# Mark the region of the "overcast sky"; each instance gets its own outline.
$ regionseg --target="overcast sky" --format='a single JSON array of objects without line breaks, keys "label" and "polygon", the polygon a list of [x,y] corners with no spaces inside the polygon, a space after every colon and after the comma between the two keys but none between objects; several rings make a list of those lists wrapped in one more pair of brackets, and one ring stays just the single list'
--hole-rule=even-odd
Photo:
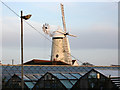
[{"label": "overcast sky", "polygon": [[[118,3],[116,2],[63,2],[64,6],[65,16],[66,25],[67,29],[68,32],[77,36],[76,38],[72,37],[68,37],[69,39],[71,50],[71,54],[82,62],[89,62],[95,65],[105,65],[118,64],[118,11]],[[13,9],[16,13],[20,15],[20,11],[23,10],[24,15],[28,14],[32,14],[32,17],[26,22],[28,22],[32,25],[40,32],[44,35],[51,40],[51,37],[48,36],[43,33],[42,28],[43,23],[47,23],[57,28],[59,25],[62,29],[62,20],[61,15],[60,2],[5,2],[9,7]],[[14,59],[15,64],[20,64],[20,18],[16,16],[16,15],[3,5],[2,6],[2,37],[2,60],[3,64],[11,64],[11,60]],[[28,61],[34,58],[41,59],[50,59],[51,51],[51,45],[52,43],[40,34],[37,32],[24,22],[24,62]]]}]

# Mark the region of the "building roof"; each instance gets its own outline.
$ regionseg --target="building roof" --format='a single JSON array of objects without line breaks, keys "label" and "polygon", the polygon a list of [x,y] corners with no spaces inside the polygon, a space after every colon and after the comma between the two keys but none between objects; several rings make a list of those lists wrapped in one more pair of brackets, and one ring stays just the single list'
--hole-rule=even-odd
[{"label": "building roof", "polygon": [[[99,67],[93,66],[95,67],[91,66],[92,67],[88,66],[78,66],[62,65],[24,65],[24,80],[26,81],[25,84],[29,87],[33,87],[36,81],[41,78],[44,74],[48,72],[50,73],[60,80],[60,81],[66,88],[71,87],[76,83],[76,79],[77,80],[82,76],[89,72],[92,68],[93,69],[99,72],[105,76],[108,77],[111,75],[111,78],[115,80],[112,81],[115,82],[116,80],[116,78],[112,78],[118,76],[117,80],[118,82],[120,80],[119,75],[117,76],[117,71],[120,72],[120,67],[110,67],[112,66],[108,67],[104,66],[100,67],[99,65]],[[3,65],[2,68],[2,77],[5,82],[6,82],[15,74],[19,76],[21,79],[21,66],[19,65],[14,65],[6,66],[8,65]],[[117,82],[114,84],[119,85]],[[27,81],[32,81],[32,83],[31,83]]]},{"label": "building roof", "polygon": [[[120,77],[119,76],[115,78],[116,77],[109,78],[111,77],[106,76],[106,74],[104,74],[108,71],[106,70],[107,71],[103,73],[102,71],[102,73],[98,71],[100,70],[96,69],[92,69],[86,73],[78,80],[77,81],[77,82],[73,85],[72,90],[81,88],[82,87],[77,87],[78,84],[79,86],[81,82],[80,81],[83,77],[84,81],[87,77],[90,81],[90,79],[93,80],[93,82],[90,83],[94,83],[94,80],[94,79],[99,80],[103,80],[103,77],[107,79],[106,80],[105,82],[111,80],[110,83],[111,81],[111,85],[112,83],[114,87],[111,88],[117,88],[114,90],[116,90],[120,89]],[[108,74],[114,73],[112,72]],[[110,90],[110,88],[108,85],[109,88]],[[108,84],[108,82],[106,83]],[[104,69],[104,71],[105,71],[105,70]],[[113,69],[113,71],[114,71],[114,70]],[[115,69],[115,71],[116,71],[116,70]],[[95,72],[97,73],[94,73]],[[105,80],[105,79],[104,78],[104,80]],[[108,79],[110,80],[107,80]],[[103,83],[103,82],[102,81],[102,83]],[[117,82],[117,83],[116,84],[116,82]],[[106,87],[106,89],[107,89],[107,88]]]},{"label": "building roof", "polygon": [[[50,78],[47,79],[45,78],[46,75],[49,75],[49,77],[51,77],[51,76],[58,79],[57,80],[59,80],[61,84],[64,85],[64,87],[69,89],[69,88],[72,88],[72,87],[82,75],[80,73],[72,73],[71,71],[70,73],[66,73],[64,72],[63,74],[61,71],[60,73],[55,73],[55,72],[47,72],[46,74],[44,74],[44,76],[41,77],[38,81],[34,87],[36,87],[37,84],[39,84],[39,80],[41,82],[41,80],[42,78],[45,78],[44,80],[48,81],[47,80],[50,80]],[[51,79],[51,80],[54,80],[54,79]],[[50,76],[50,75],[52,75]]]},{"label": "building roof", "polygon": [[58,78],[63,85],[67,88],[72,88],[72,87],[82,75],[79,73],[50,73],[53,75]]},{"label": "building roof", "polygon": [[118,69],[106,69],[108,70],[104,69],[94,69],[97,71],[108,77],[119,77],[120,74],[120,70]]},{"label": "building roof", "polygon": [[95,70],[109,78],[111,78],[111,81],[118,87],[119,87],[120,90],[120,69],[110,69],[106,70],[102,69],[95,69]]},{"label": "building roof", "polygon": [[[118,70],[120,73],[120,67],[113,67],[109,66],[109,67],[104,66],[100,67],[102,66],[96,66],[98,67],[94,66],[95,67],[91,66],[92,67],[88,66],[84,67],[86,66],[78,66],[62,65],[24,65],[24,74],[44,74],[49,71],[49,72],[53,73],[51,72],[58,73],[62,73],[66,72],[64,73],[75,72],[73,73],[78,72],[82,75],[83,75],[87,72],[94,68],[94,69],[105,70],[103,71],[108,72],[110,70],[114,70],[112,71]],[[7,65],[3,65],[2,68],[2,78],[4,78],[6,82],[11,76],[13,76],[14,74],[21,75],[21,66],[19,65],[9,65],[11,66]],[[109,75],[113,76],[111,77],[116,76],[113,72],[109,72]],[[104,74],[106,74],[105,72]]]},{"label": "building roof", "polygon": [[[23,76],[23,80],[24,80],[24,85],[27,86],[28,88],[32,89],[37,81],[38,81],[38,78],[35,77],[33,74],[28,74],[28,75],[25,75]],[[16,80],[17,82],[15,82],[10,84],[13,84],[18,82],[21,82],[21,75],[14,74],[8,81],[6,84],[7,87],[9,85],[9,81],[11,82],[11,79],[12,81],[15,81]],[[40,77],[41,75],[39,75]],[[16,79],[17,77],[18,79]],[[13,79],[13,80],[12,79]]]},{"label": "building roof", "polygon": [[[56,73],[52,72],[51,74],[51,72],[47,72],[47,73],[43,75],[39,74],[24,74],[23,76],[24,84],[29,88],[33,88],[38,81],[41,80],[42,77],[48,74],[50,74],[57,78],[66,88],[72,88],[72,87],[82,75],[79,73],[64,73],[66,72],[62,73]],[[17,82],[22,82],[20,81],[21,79],[21,75],[17,74],[14,74],[8,81],[9,83],[9,80],[13,79],[14,77],[17,78],[15,77],[19,78],[19,81]]]},{"label": "building roof", "polygon": [[24,63],[24,65],[70,65],[66,63],[61,61],[54,61],[44,60],[34,59],[29,61]]},{"label": "building roof", "polygon": [[[32,89],[34,87],[38,84],[39,84],[39,80],[41,83],[41,79],[44,78],[45,78],[46,74],[47,76],[48,74],[53,76],[59,80],[59,82],[63,85],[64,85],[65,88],[69,89],[73,87],[74,85],[75,87],[75,84],[79,82],[79,80],[89,73],[93,71],[98,72],[96,73],[100,73],[100,77],[101,75],[107,78],[109,77],[105,76],[100,72],[97,71],[99,70],[92,69],[91,70],[87,72],[83,75],[79,72],[68,72],[70,73],[66,72],[58,72],[60,73],[56,72],[48,72],[44,74],[24,74],[23,78],[24,82],[24,83],[27,87]],[[21,75],[14,74],[14,75],[10,78],[7,83],[9,82],[9,80],[12,80],[10,79],[16,77],[15,78],[17,81],[16,76],[20,79],[18,82],[22,82],[20,81],[21,79]],[[116,78],[111,78],[111,82],[112,80],[116,86],[117,85],[119,88],[119,84],[117,84],[119,81],[117,77],[117,81],[116,83]],[[54,80],[53,77],[52,80]],[[47,80],[47,79],[43,79],[46,80]],[[52,76],[48,76],[50,77]],[[49,80],[51,78],[48,79]]]}]

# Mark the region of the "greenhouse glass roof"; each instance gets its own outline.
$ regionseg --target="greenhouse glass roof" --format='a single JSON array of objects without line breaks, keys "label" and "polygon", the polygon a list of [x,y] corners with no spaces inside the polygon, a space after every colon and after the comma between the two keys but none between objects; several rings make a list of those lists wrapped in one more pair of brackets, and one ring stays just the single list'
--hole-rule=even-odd
[{"label": "greenhouse glass roof", "polygon": [[[113,76],[119,75],[117,73],[118,69],[120,72],[120,67],[100,67],[102,66],[96,67],[91,67],[79,66],[75,66],[61,65],[63,66],[57,65],[50,65],[52,66],[48,65],[50,66],[44,65],[24,65],[24,75],[25,75],[24,77],[25,79],[30,78],[31,80],[35,80],[38,79],[46,73],[49,72],[53,73],[58,73],[57,75],[59,79],[66,78],[71,79],[75,79],[73,78],[79,79],[80,76],[85,74],[87,72],[94,68],[95,69],[100,71],[101,73],[101,69],[102,71],[105,75],[109,75],[111,74]],[[2,78],[4,78],[6,82],[11,76],[13,76],[14,74],[18,75],[21,75],[21,66],[19,65],[3,65],[2,68]],[[65,74],[66,73],[70,73],[70,72],[73,74]],[[33,74],[34,75],[29,75],[29,74]],[[64,73],[64,74],[60,74],[60,73]],[[53,75],[57,76],[55,74]],[[110,73],[107,73],[108,72]]]}]

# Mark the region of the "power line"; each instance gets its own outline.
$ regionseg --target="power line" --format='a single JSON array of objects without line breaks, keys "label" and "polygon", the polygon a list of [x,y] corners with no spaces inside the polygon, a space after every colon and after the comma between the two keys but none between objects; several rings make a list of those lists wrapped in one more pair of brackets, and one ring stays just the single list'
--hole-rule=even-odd
[{"label": "power line", "polygon": [[[51,40],[39,31],[32,25],[26,21],[24,19],[25,23],[27,23],[32,29],[33,27],[33,31],[34,30],[40,34],[41,35],[48,40],[53,43],[53,41]],[[3,5],[4,5],[17,16],[20,18],[21,18],[16,12],[3,2],[0,0]],[[76,58],[76,57],[69,53],[71,56],[72,57],[76,60],[81,63],[83,63],[83,62]],[[58,46],[57,44],[56,46]]]},{"label": "power line", "polygon": [[3,5],[4,5],[16,15],[19,17],[20,17],[17,13],[8,6],[3,2],[0,0]]}]

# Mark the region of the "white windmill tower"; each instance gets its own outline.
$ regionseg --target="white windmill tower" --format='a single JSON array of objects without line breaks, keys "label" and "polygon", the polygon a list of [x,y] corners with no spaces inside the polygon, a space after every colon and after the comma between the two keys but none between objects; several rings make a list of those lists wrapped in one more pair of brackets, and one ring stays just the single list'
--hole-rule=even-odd
[{"label": "white windmill tower", "polygon": [[67,36],[68,35],[73,37],[77,37],[74,35],[72,35],[68,33],[67,34],[66,27],[64,14],[64,11],[63,4],[60,4],[61,6],[62,17],[63,25],[64,30],[59,29],[55,31],[52,33],[50,32],[50,28],[48,24],[44,24],[42,28],[43,28],[43,31],[47,34],[52,37],[52,46],[51,57],[51,61],[61,61],[66,63],[72,65],[72,58],[70,53],[70,49],[69,42]]}]

